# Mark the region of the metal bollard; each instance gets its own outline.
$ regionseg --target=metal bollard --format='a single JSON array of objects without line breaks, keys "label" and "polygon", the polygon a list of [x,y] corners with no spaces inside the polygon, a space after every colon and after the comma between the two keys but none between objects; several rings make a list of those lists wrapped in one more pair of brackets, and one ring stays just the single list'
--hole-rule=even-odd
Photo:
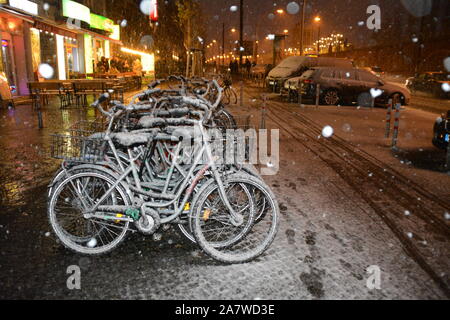
[{"label": "metal bollard", "polygon": [[450,175],[450,143],[449,141],[447,148],[446,161],[447,171]]},{"label": "metal bollard", "polygon": [[304,107],[302,103],[302,97],[303,83],[300,83],[300,87],[298,91],[298,102],[301,108],[303,108]]},{"label": "metal bollard", "polygon": [[393,135],[392,144],[392,148],[396,148],[398,140],[399,123],[400,119],[400,115],[401,103],[397,103],[395,106],[396,111],[395,112],[394,130]]},{"label": "metal bollard", "polygon": [[39,95],[36,102],[36,106],[38,118],[38,128],[41,129],[43,128],[43,121],[41,108],[42,106],[42,97]]},{"label": "metal bollard", "polygon": [[43,128],[43,124],[42,113],[40,109],[38,111],[38,125],[39,129],[42,129]]},{"label": "metal bollard", "polygon": [[242,80],[240,83],[240,107],[243,107],[244,93],[244,83]]},{"label": "metal bollard", "polygon": [[267,99],[265,94],[263,94],[262,97],[263,102],[261,112],[261,118],[260,129],[266,129],[266,99]]},{"label": "metal bollard", "polygon": [[391,121],[391,116],[393,104],[393,100],[391,99],[389,99],[387,110],[386,121],[386,123],[385,138],[389,138],[390,133]]},{"label": "metal bollard", "polygon": [[320,84],[317,84],[316,89],[316,108],[320,107],[319,106],[320,94]]}]

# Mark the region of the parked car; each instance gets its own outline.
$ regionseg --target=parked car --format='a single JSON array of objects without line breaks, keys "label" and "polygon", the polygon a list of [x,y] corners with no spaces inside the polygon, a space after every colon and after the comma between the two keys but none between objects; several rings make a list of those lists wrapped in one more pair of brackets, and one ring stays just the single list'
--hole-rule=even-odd
[{"label": "parked car", "polygon": [[432,141],[434,146],[441,149],[447,149],[449,143],[450,135],[450,109],[445,116],[444,113],[442,116],[437,119],[434,125],[434,132],[433,139]]},{"label": "parked car", "polygon": [[377,66],[373,66],[371,67],[365,67],[360,69],[366,70],[375,74],[376,76],[381,77],[386,73],[382,70],[383,69]]},{"label": "parked car", "polygon": [[410,94],[409,90],[399,85],[392,83],[387,83],[369,71],[355,68],[326,68],[314,68],[305,72],[299,77],[292,78],[285,82],[285,89],[290,90],[291,94],[296,94],[301,87],[302,97],[314,99],[316,96],[317,85],[320,84],[320,103],[328,105],[347,104],[355,102],[362,104],[371,104],[372,96],[375,96],[375,104],[379,105],[383,105],[387,104],[388,100],[397,94],[402,105],[408,105],[410,98]]},{"label": "parked car", "polygon": [[309,69],[316,67],[334,67],[353,68],[353,60],[338,58],[319,57],[297,56],[292,56],[285,59],[273,69],[269,73],[266,79],[266,86],[275,92],[279,92],[283,88],[286,81],[290,78],[299,76]]},{"label": "parked car", "polygon": [[438,98],[450,98],[450,91],[445,91],[443,87],[444,86],[450,87],[450,73],[438,72],[427,72],[416,75],[417,76],[406,79],[406,84],[407,88],[414,92],[415,91],[419,91],[431,94]]}]

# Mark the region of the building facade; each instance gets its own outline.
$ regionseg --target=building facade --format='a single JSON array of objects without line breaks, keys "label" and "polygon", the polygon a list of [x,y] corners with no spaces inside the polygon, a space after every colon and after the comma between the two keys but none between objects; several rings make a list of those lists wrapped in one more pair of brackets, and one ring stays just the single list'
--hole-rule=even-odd
[{"label": "building facade", "polygon": [[45,65],[49,73],[45,75],[46,79],[66,80],[77,74],[89,74],[94,73],[97,62],[103,57],[110,58],[115,51],[119,51],[121,47],[119,24],[107,17],[107,1],[37,0],[0,0],[0,32],[2,43],[0,70],[8,82],[13,96],[21,96],[28,95],[28,81],[38,81],[42,75],[39,71],[40,66]]}]

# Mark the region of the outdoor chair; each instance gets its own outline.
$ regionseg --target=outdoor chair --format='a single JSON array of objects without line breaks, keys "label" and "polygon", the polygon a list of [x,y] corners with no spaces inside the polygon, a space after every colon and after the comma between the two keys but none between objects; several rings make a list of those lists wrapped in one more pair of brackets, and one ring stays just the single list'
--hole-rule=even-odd
[{"label": "outdoor chair", "polygon": [[74,82],[74,94],[76,101],[77,106],[88,106],[87,100],[87,96],[91,95],[96,96],[100,95],[105,92],[104,87],[104,82],[100,81],[87,80],[83,81]]},{"label": "outdoor chair", "polygon": [[35,110],[41,106],[49,104],[49,97],[54,96],[58,96],[60,104],[60,108],[66,108],[70,104],[70,100],[65,90],[64,86],[62,82],[54,81],[45,81],[43,82],[32,82],[28,84],[30,93],[32,100],[32,105]]}]

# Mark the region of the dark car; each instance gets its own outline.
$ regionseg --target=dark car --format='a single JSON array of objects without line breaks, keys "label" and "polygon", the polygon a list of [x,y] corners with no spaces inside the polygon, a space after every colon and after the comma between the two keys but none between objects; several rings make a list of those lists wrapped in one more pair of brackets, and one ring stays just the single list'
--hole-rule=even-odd
[{"label": "dark car", "polygon": [[450,135],[450,110],[449,110],[446,115],[443,115],[437,119],[434,125],[434,133],[432,143],[438,148],[443,149],[447,149],[449,143]]},{"label": "dark car", "polygon": [[413,92],[418,91],[431,94],[438,98],[450,98],[450,92],[448,88],[450,88],[450,73],[438,72],[426,72],[417,75],[417,76],[407,79],[406,84],[407,88]]},{"label": "dark car", "polygon": [[374,96],[376,104],[386,105],[389,99],[397,95],[403,105],[408,105],[410,98],[410,94],[409,90],[397,84],[385,82],[370,71],[354,68],[350,69],[342,68],[314,68],[307,71],[300,77],[288,79],[285,84],[285,88],[291,92],[298,92],[301,84],[302,86],[302,97],[315,99],[316,95],[317,85],[320,85],[320,103],[328,105],[349,104],[356,102],[361,105],[366,106],[370,106]]}]

